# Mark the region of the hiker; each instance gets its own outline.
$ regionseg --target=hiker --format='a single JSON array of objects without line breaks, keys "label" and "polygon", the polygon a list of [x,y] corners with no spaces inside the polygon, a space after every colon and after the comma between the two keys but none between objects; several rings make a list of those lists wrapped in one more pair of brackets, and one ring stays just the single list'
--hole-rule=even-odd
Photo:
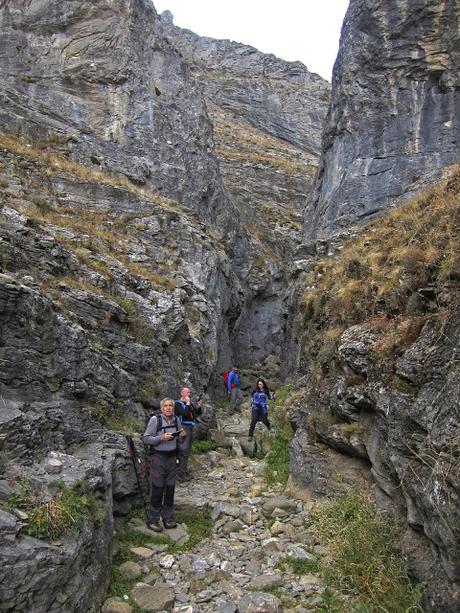
[{"label": "hiker", "polygon": [[268,387],[263,379],[257,379],[256,388],[251,393],[251,421],[247,440],[252,441],[256,424],[260,421],[270,430],[271,426],[268,417],[268,406],[267,404],[271,397]]},{"label": "hiker", "polygon": [[240,406],[243,400],[243,395],[240,388],[240,379],[238,373],[238,366],[233,366],[233,367],[228,376],[227,384],[227,388],[230,398],[230,402],[229,413],[232,415],[234,412],[239,411]]},{"label": "hiker", "polygon": [[191,390],[187,387],[183,387],[180,392],[180,399],[175,401],[175,412],[178,417],[187,436],[181,441],[179,459],[178,482],[189,481],[193,479],[188,470],[188,464],[193,438],[193,431],[197,416],[201,415],[202,400],[199,396],[196,406],[191,403]]},{"label": "hiker", "polygon": [[179,420],[174,413],[174,400],[165,397],[160,404],[161,414],[152,416],[148,423],[143,439],[149,458],[150,503],[147,516],[147,528],[160,533],[163,529],[159,522],[161,517],[163,521],[163,526],[167,529],[173,528],[177,526],[173,516],[173,511],[175,486],[178,470],[178,463],[179,439],[184,439],[186,434]]}]

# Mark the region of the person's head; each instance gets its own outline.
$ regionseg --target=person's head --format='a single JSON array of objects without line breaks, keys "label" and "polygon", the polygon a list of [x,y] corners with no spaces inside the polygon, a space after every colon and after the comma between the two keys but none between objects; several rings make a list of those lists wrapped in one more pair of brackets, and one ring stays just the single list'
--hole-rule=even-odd
[{"label": "person's head", "polygon": [[184,398],[190,397],[191,391],[189,387],[184,386],[180,391],[180,395],[181,399],[186,399]]},{"label": "person's head", "polygon": [[169,398],[165,398],[161,400],[160,405],[160,410],[162,414],[165,417],[169,419],[172,417],[174,410],[174,400],[173,400]]},{"label": "person's head", "polygon": [[257,381],[256,385],[256,389],[260,391],[262,391],[268,389],[266,384],[264,380],[260,378]]},{"label": "person's head", "polygon": [[238,367],[237,365],[235,366],[234,364],[233,369],[233,371],[236,372],[238,371]]}]

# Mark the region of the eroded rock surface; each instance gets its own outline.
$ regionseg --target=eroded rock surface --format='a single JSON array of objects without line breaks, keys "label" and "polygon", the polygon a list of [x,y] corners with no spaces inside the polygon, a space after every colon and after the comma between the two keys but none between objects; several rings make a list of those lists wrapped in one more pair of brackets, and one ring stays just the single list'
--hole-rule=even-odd
[{"label": "eroded rock surface", "polygon": [[406,0],[396,3],[375,3],[364,0],[351,0],[343,25],[339,52],[333,75],[331,106],[326,123],[321,161],[313,199],[306,210],[307,236],[324,235],[368,219],[442,174],[444,167],[458,163],[460,156],[459,132],[460,73],[458,21],[460,17],[458,3],[433,0]]}]

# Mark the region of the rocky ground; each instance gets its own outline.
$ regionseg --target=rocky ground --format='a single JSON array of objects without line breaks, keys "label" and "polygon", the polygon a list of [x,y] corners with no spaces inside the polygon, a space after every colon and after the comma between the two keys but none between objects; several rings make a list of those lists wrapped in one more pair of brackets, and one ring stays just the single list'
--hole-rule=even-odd
[{"label": "rocky ground", "polygon": [[[263,479],[264,461],[244,455],[241,446],[248,450],[246,435],[249,420],[249,408],[245,407],[242,413],[219,424],[220,436],[232,445],[231,449],[220,448],[192,457],[193,482],[178,485],[176,499],[179,517],[183,511],[194,513],[205,508],[209,509],[212,522],[211,535],[191,549],[179,547],[189,538],[186,523],[166,532],[175,545],[168,545],[162,535],[163,544],[155,544],[142,519],[133,517],[128,526],[140,535],[145,535],[145,544],[129,547],[128,559],[118,567],[117,572],[131,583],[130,591],[123,596],[108,599],[102,609],[103,613],[128,613],[132,611],[172,611],[176,613],[210,612],[231,613],[261,613],[318,610],[323,601],[321,579],[315,572],[325,551],[306,527],[309,505],[283,494],[281,486],[268,487]],[[265,429],[262,424],[258,424],[255,439],[259,446]]]}]

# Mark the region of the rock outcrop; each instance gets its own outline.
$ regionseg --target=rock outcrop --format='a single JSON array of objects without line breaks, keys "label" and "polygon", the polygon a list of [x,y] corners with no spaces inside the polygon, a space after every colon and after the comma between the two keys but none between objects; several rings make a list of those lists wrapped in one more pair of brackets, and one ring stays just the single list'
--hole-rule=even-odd
[{"label": "rock outcrop", "polygon": [[370,218],[427,183],[441,176],[445,167],[460,162],[459,94],[460,78],[458,49],[460,45],[458,25],[460,19],[458,5],[453,2],[439,2],[435,0],[406,0],[396,3],[373,3],[366,0],[351,0],[343,25],[339,52],[333,72],[332,98],[323,138],[323,150],[313,198],[306,209],[306,234],[309,239],[317,235],[325,235]]}]

